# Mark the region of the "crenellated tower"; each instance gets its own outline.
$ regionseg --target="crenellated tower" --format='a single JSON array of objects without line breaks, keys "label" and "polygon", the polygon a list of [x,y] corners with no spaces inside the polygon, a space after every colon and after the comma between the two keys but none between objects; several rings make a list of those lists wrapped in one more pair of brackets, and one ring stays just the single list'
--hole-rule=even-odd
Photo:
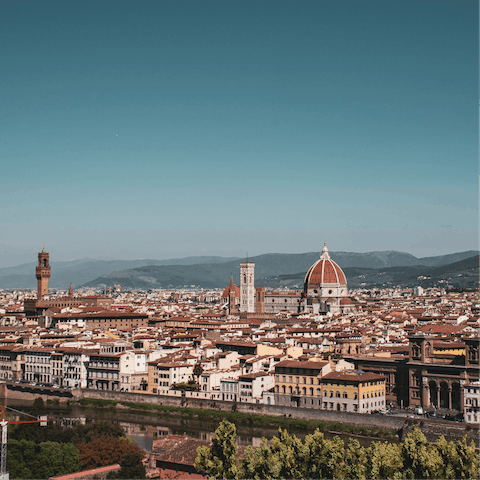
[{"label": "crenellated tower", "polygon": [[37,299],[40,300],[48,295],[49,285],[49,279],[51,275],[51,269],[49,265],[49,253],[46,253],[44,248],[42,244],[42,251],[38,255],[38,266],[36,267],[37,289]]}]

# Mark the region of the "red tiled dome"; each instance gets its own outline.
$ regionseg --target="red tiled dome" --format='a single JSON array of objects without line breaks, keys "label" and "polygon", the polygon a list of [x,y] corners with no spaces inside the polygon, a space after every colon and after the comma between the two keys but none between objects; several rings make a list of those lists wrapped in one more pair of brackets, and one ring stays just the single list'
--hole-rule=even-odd
[{"label": "red tiled dome", "polygon": [[240,298],[240,288],[233,283],[233,278],[232,276],[230,284],[226,287],[222,294],[222,298],[228,298],[230,290],[233,289],[235,293],[235,297],[238,298]]},{"label": "red tiled dome", "polygon": [[341,305],[353,305],[354,303],[350,298],[346,297],[345,297],[341,299],[340,302]]},{"label": "red tiled dome", "polygon": [[335,284],[346,285],[346,278],[342,270],[329,256],[326,245],[322,251],[322,255],[319,260],[312,265],[306,274],[304,282],[306,285],[313,284],[317,285],[326,284]]}]

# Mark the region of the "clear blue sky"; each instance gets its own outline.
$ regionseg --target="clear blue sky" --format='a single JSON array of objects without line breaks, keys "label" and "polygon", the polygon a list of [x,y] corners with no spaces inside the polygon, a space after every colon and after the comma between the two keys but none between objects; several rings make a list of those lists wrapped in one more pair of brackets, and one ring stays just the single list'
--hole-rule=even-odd
[{"label": "clear blue sky", "polygon": [[478,3],[472,0],[357,0],[243,1],[4,0],[0,2],[0,43],[2,47],[0,74],[0,267],[33,261],[43,243],[54,261],[102,257],[129,259],[210,255],[239,256],[275,252],[293,253],[320,250],[325,240],[332,251],[402,250],[421,257],[478,248]]}]

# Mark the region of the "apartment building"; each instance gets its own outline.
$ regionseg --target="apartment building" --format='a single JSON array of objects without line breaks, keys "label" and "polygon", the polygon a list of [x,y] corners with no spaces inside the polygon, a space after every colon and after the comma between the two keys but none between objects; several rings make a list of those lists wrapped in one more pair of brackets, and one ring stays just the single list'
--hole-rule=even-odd
[{"label": "apartment building", "polygon": [[194,366],[186,363],[166,361],[165,359],[160,358],[160,359],[148,362],[148,381],[147,392],[150,393],[162,395],[168,395],[171,385],[175,383],[186,383],[192,377]]},{"label": "apartment building", "polygon": [[386,408],[385,391],[385,378],[380,375],[370,373],[350,371],[343,371],[341,372],[332,372],[324,376],[321,380],[321,391],[322,409],[346,412],[366,413]]},{"label": "apartment building", "polygon": [[96,353],[91,353],[89,362],[87,364],[87,388],[90,388],[102,390],[109,390],[113,391],[120,390],[120,354]]},{"label": "apartment building", "polygon": [[285,360],[275,364],[275,405],[311,407],[309,408],[321,408],[321,378],[331,372],[331,362],[313,361]]},{"label": "apartment building", "polygon": [[51,356],[52,349],[41,347],[32,347],[25,351],[25,380],[31,382],[43,384],[50,384],[52,379]]}]

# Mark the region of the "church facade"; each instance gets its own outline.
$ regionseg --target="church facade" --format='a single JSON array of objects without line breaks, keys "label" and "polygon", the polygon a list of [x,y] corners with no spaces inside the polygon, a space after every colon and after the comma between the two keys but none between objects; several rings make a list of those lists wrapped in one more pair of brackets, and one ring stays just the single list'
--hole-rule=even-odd
[{"label": "church facade", "polygon": [[343,271],[330,257],[327,246],[325,242],[320,258],[310,267],[305,276],[303,290],[268,292],[264,287],[254,287],[254,272],[255,264],[250,262],[240,263],[240,288],[235,285],[232,278],[230,283],[223,292],[222,299],[228,310],[228,314],[249,313],[275,315],[281,313],[299,314],[304,313],[325,314],[329,313],[334,314],[348,313],[354,311],[354,304],[348,297],[347,281]]}]

